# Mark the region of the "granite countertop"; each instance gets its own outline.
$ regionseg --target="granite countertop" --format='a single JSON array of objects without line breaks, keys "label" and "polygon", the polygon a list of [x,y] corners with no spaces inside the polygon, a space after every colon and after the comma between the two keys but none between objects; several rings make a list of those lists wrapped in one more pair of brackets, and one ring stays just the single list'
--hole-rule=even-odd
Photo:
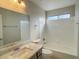
[{"label": "granite countertop", "polygon": [[42,45],[33,43],[28,43],[30,44],[25,44],[21,46],[17,47],[14,49],[13,49],[7,53],[1,56],[0,55],[0,59],[30,59],[36,52],[42,48]]}]

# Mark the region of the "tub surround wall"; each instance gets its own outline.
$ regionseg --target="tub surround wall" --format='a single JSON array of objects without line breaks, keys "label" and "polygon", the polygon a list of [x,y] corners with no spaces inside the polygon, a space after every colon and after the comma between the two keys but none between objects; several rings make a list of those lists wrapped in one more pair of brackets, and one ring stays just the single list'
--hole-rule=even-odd
[{"label": "tub surround wall", "polygon": [[64,14],[69,14],[67,13],[71,14],[71,18],[66,20],[62,20],[52,21],[47,20],[46,29],[46,34],[45,32],[46,36],[46,46],[51,49],[54,50],[61,52],[66,53],[77,56],[77,41],[78,40],[74,39],[74,27],[75,23],[74,25],[75,15],[75,6],[72,6],[68,7],[55,10],[47,11],[47,17],[50,16],[60,15],[61,13],[61,15]]},{"label": "tub surround wall", "polygon": [[77,59],[77,56],[70,55],[65,53],[62,53],[57,51],[53,51],[54,58],[57,59]]}]

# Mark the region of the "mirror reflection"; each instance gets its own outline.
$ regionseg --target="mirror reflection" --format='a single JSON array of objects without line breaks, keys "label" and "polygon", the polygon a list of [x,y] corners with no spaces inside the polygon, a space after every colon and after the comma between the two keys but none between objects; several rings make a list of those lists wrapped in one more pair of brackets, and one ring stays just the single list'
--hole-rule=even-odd
[{"label": "mirror reflection", "polygon": [[22,40],[26,40],[27,39],[28,41],[29,37],[29,16],[27,15],[25,15],[11,11],[1,8],[0,9],[0,46],[4,45],[18,41]]}]

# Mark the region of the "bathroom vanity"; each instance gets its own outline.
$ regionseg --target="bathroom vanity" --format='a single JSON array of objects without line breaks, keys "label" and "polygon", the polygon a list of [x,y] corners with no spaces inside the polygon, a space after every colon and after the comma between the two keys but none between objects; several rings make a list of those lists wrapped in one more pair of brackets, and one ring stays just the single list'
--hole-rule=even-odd
[{"label": "bathroom vanity", "polygon": [[[29,16],[31,15],[27,14],[28,15],[25,14],[12,11],[5,8],[0,8],[0,59],[42,59],[42,45],[37,44],[33,43],[28,43],[24,44],[24,43],[19,45],[18,42],[21,41],[29,41],[30,39],[30,21],[28,20],[30,20]],[[24,7],[23,11],[25,9]],[[21,8],[20,9],[21,11]],[[37,30],[36,31],[37,33]]]},{"label": "bathroom vanity", "polygon": [[42,48],[36,52],[30,59],[42,59]]},{"label": "bathroom vanity", "polygon": [[30,44],[24,44],[16,47],[12,47],[11,50],[9,49],[11,51],[9,51],[6,53],[0,56],[0,59],[42,59],[42,45],[37,44],[33,43],[28,43]]}]

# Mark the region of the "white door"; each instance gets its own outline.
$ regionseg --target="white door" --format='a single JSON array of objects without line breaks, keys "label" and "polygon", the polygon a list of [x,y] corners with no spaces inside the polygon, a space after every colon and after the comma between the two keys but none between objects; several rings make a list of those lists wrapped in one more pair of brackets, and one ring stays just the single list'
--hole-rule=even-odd
[{"label": "white door", "polygon": [[3,45],[3,35],[2,24],[2,15],[0,15],[0,46]]}]

